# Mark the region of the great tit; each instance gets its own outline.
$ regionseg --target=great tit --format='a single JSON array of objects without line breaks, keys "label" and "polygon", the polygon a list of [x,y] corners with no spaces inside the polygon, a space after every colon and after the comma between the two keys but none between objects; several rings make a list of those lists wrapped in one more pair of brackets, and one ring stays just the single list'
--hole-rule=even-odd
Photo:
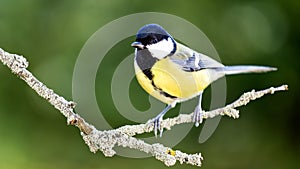
[{"label": "great tit", "polygon": [[195,51],[186,46],[175,41],[175,39],[163,28],[157,24],[148,24],[139,29],[136,35],[136,41],[130,45],[135,48],[134,66],[137,80],[144,90],[146,90],[150,95],[167,104],[166,108],[153,119],[155,137],[159,129],[161,137],[163,130],[161,126],[161,122],[165,114],[178,103],[183,102],[198,96],[199,98],[198,104],[194,111],[193,120],[197,127],[202,121],[202,112],[201,103],[203,90],[214,81],[226,75],[246,73],[259,73],[278,70],[276,68],[264,66],[226,66],[203,54]]}]

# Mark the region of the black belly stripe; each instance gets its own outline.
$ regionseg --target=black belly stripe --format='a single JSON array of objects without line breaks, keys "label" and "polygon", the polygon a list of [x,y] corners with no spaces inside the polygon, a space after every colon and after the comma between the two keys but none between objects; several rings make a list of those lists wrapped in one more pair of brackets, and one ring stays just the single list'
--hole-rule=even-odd
[{"label": "black belly stripe", "polygon": [[153,76],[154,76],[151,71],[151,69],[153,66],[158,60],[158,59],[153,57],[149,51],[150,50],[144,49],[143,50],[137,49],[136,60],[137,64],[142,71],[151,82],[151,83],[155,90],[159,92],[161,94],[169,98],[173,99],[177,98],[177,97],[170,94],[166,92],[165,92],[160,88],[156,86],[153,80]]},{"label": "black belly stripe", "polygon": [[151,69],[156,62],[158,60],[152,56],[148,49],[142,49],[144,50],[137,49],[136,58],[136,60],[137,64],[142,71],[148,78],[150,80],[154,79],[153,78],[153,75],[151,71]]},{"label": "black belly stripe", "polygon": [[151,69],[145,69],[141,71],[147,76],[149,80],[152,80],[153,79],[153,75],[151,71]]},{"label": "black belly stripe", "polygon": [[161,94],[172,99],[175,99],[179,97],[177,97],[172,95],[166,92],[165,92],[160,88],[156,86],[153,80],[152,79],[151,83],[155,90],[156,90]]},{"label": "black belly stripe", "polygon": [[179,98],[175,96],[174,96],[162,91],[160,91],[160,93],[167,97],[174,99]]}]

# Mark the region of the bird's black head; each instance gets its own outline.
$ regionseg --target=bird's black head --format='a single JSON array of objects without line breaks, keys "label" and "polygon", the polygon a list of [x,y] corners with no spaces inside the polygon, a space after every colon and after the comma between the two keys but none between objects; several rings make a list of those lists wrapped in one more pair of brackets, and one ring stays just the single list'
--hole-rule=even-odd
[{"label": "bird's black head", "polygon": [[163,28],[160,25],[156,24],[148,24],[139,29],[136,35],[136,41],[130,45],[134,47],[138,50],[147,49],[153,52],[153,50],[158,50],[165,53],[169,54],[174,53],[176,49],[176,45],[175,41],[169,33]]}]

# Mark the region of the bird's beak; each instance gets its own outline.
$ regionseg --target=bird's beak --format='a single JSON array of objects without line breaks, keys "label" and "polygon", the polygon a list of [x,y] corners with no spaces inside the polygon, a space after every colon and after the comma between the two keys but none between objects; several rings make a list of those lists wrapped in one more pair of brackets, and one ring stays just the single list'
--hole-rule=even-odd
[{"label": "bird's beak", "polygon": [[144,45],[140,42],[134,42],[130,45],[133,47],[141,49],[144,49]]}]

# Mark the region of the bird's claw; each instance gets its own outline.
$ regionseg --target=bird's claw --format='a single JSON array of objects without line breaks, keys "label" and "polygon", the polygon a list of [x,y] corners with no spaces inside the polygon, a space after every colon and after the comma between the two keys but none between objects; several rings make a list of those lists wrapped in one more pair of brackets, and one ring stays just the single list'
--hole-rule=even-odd
[{"label": "bird's claw", "polygon": [[154,130],[153,128],[156,139],[157,137],[157,132],[159,129],[160,135],[158,136],[162,137],[163,129],[162,125],[161,124],[162,118],[164,117],[160,116],[156,116],[158,117],[155,117],[152,121],[154,125]]},{"label": "bird's claw", "polygon": [[196,127],[198,127],[200,123],[201,124],[203,120],[203,116],[202,118],[203,115],[201,107],[199,105],[197,106],[196,107],[194,111],[193,119],[193,123],[194,122]]}]

